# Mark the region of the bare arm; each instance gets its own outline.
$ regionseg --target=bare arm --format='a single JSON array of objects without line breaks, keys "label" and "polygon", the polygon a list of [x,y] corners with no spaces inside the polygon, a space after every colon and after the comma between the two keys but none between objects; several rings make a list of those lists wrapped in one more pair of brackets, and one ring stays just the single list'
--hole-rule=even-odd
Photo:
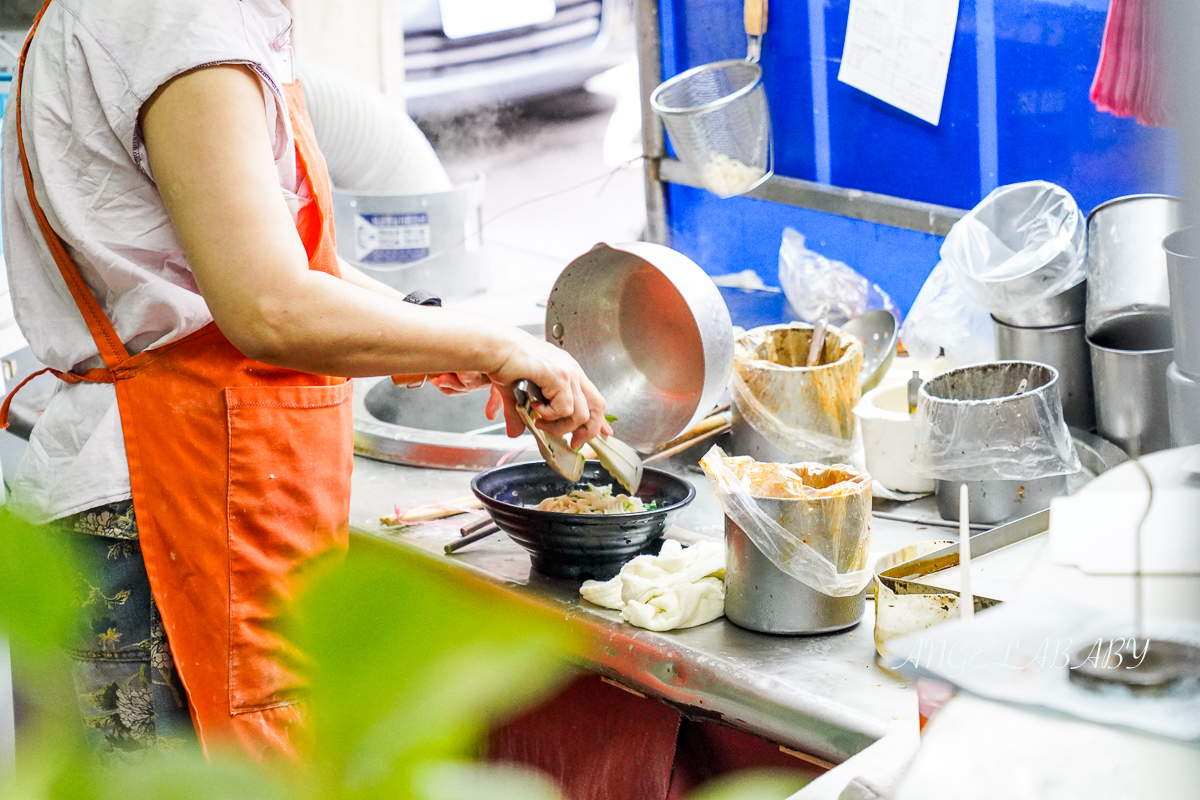
[{"label": "bare arm", "polygon": [[199,287],[220,329],[246,356],[272,364],[318,374],[361,376],[412,373],[478,372],[487,374],[505,394],[510,433],[516,428],[509,386],[518,379],[527,378],[541,386],[550,405],[541,410],[552,432],[578,431],[577,439],[590,439],[603,425],[604,401],[568,354],[517,329],[449,309],[427,308],[401,302],[400,295],[352,269],[345,281],[309,268],[306,253],[280,190],[262,107],[262,87],[257,77],[241,66],[215,66],[183,74],[164,85],[142,108],[142,126],[147,152],[159,189]]}]

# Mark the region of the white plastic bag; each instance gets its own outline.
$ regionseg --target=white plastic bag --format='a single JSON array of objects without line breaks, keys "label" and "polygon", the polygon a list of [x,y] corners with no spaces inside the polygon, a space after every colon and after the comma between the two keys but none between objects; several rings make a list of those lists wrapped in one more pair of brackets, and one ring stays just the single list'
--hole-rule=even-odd
[{"label": "white plastic bag", "polygon": [[927,279],[912,306],[900,332],[901,342],[912,357],[922,360],[935,359],[943,350],[951,367],[994,360],[995,351],[993,322],[987,311],[968,296],[954,279],[944,262],[939,262]]},{"label": "white plastic bag", "polygon": [[[796,513],[786,515],[792,522],[789,530],[758,504],[748,481],[738,477],[731,468],[731,462],[754,461],[748,457],[729,458],[717,445],[700,461],[724,512],[779,569],[819,592],[834,597],[850,597],[860,593],[873,578],[867,564],[872,499],[870,476],[843,465],[801,464],[791,465],[791,484],[796,490]],[[830,476],[838,482],[819,488],[808,485],[814,475]],[[790,471],[783,465],[769,465],[788,475]],[[833,556],[840,564],[835,564],[828,556]],[[773,498],[769,502],[779,503],[781,499]]]},{"label": "white plastic bag", "polygon": [[1076,285],[1086,278],[1086,226],[1082,215],[1071,195],[1063,188],[1043,180],[1002,186],[994,190],[951,228],[941,248],[941,256],[964,291],[989,312],[1002,317],[1022,312]]},{"label": "white plastic bag", "polygon": [[817,319],[823,306],[829,306],[828,319],[831,324],[839,326],[871,310],[884,309],[891,311],[898,319],[902,318],[901,312],[887,293],[844,263],[829,259],[807,248],[804,236],[794,229],[785,228],[779,255],[779,278],[781,286],[792,308],[802,320],[812,322]]}]

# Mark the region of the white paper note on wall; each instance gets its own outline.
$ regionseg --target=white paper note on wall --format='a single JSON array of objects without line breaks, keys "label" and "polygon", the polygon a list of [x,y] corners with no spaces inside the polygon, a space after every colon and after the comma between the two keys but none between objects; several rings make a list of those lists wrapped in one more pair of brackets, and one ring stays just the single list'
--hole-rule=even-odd
[{"label": "white paper note on wall", "polygon": [[934,125],[939,123],[946,80],[958,13],[959,0],[851,0],[847,32],[838,79]]}]

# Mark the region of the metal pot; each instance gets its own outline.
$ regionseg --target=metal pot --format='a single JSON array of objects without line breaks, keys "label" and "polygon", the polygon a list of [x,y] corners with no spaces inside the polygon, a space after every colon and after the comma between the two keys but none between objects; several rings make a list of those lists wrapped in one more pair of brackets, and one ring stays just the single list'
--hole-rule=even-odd
[{"label": "metal pot", "polygon": [[1200,379],[1187,375],[1179,370],[1177,364],[1172,363],[1167,371],[1169,416],[1172,447],[1179,447],[1196,444],[1200,444]]},{"label": "metal pot", "polygon": [[[725,576],[725,613],[729,620],[742,627],[760,632],[780,634],[817,634],[841,630],[857,624],[862,618],[865,607],[865,591],[846,597],[833,597],[824,594],[782,571],[761,551],[738,525],[726,516],[725,525],[726,571]],[[785,507],[795,508],[796,501],[755,498],[759,508],[777,510],[781,523]]]},{"label": "metal pot", "polygon": [[601,243],[570,263],[557,279],[547,302],[546,337],[572,354],[608,401],[616,436],[644,453],[690,429],[712,410],[729,381],[734,349],[731,317],[717,287],[701,268],[684,255],[658,244],[635,242],[612,246]]},{"label": "metal pot", "polygon": [[1080,469],[1080,461],[1063,418],[1058,391],[1059,375],[1052,366],[1027,361],[1005,361],[965,367],[938,375],[921,386],[917,420],[921,430],[915,462],[922,473],[936,478],[939,512],[945,520],[959,519],[959,485],[967,484],[970,501],[970,522],[991,524],[1047,508],[1051,498],[1067,492],[1067,476]]},{"label": "metal pot", "polygon": [[1088,338],[1092,364],[1098,432],[1131,455],[1138,456],[1171,447],[1166,372],[1173,359],[1171,320],[1167,314],[1160,310],[1152,312],[1133,312],[1107,318]]},{"label": "metal pot", "polygon": [[1163,249],[1163,238],[1183,227],[1183,200],[1167,195],[1143,194],[1117,198],[1097,206],[1088,217],[1087,294],[1087,332],[1090,337],[1108,319],[1131,311],[1170,308],[1166,255]]},{"label": "metal pot", "polygon": [[1173,233],[1164,239],[1162,245],[1166,255],[1170,293],[1172,300],[1172,316],[1174,336],[1175,361],[1178,371],[1195,378],[1200,378],[1200,314],[1195,309],[1200,300],[1200,235],[1194,227]]},{"label": "metal pot", "polygon": [[1068,475],[1058,475],[1044,478],[1019,481],[1012,480],[960,481],[937,480],[936,494],[939,513],[943,519],[953,521],[960,520],[960,486],[965,484],[968,488],[969,522],[977,524],[994,524],[1029,515],[1049,508],[1052,498],[1068,494]]},{"label": "metal pot", "polygon": [[1052,327],[1018,327],[1004,323],[998,317],[993,317],[997,358],[1003,360],[1018,360],[1042,363],[1054,367],[1059,373],[1059,390],[1065,419],[1070,426],[1086,430],[1093,430],[1096,424],[1091,365],[1082,316],[1075,324]]},{"label": "metal pot", "polygon": [[1010,326],[1029,328],[1041,328],[1071,325],[1084,322],[1086,314],[1087,284],[1086,280],[1022,312],[1003,315],[992,314],[995,320]]}]

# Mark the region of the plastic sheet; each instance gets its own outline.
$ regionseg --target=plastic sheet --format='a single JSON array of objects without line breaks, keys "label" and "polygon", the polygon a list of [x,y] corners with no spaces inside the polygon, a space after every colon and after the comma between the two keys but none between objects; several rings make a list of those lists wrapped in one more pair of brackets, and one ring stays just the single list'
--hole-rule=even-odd
[{"label": "plastic sheet", "polygon": [[913,304],[900,332],[901,342],[912,357],[923,360],[932,360],[944,351],[947,359],[952,365],[961,365],[991,360],[995,353],[993,321],[987,311],[970,297],[959,285],[944,262],[939,262],[927,279]]},{"label": "plastic sheet", "polygon": [[1083,217],[1071,195],[1063,188],[1043,180],[1002,186],[994,190],[951,228],[941,248],[941,257],[965,292],[992,314],[1007,316],[1025,311],[1083,281],[1086,276],[1086,227]]},{"label": "plastic sheet", "polygon": [[819,592],[836,598],[858,595],[873,578],[867,563],[872,497],[870,476],[845,465],[798,464],[788,465],[756,462],[748,456],[729,457],[715,445],[700,462],[726,515],[743,530],[752,541],[779,569]]},{"label": "plastic sheet", "polygon": [[1074,473],[1082,467],[1063,416],[1057,382],[1049,383],[1054,374],[1052,368],[1028,362],[997,362],[952,370],[930,380],[922,386],[916,417],[916,447],[912,463],[919,473],[938,480],[1027,480]]},{"label": "plastic sheet", "polygon": [[731,390],[739,414],[760,434],[778,448],[803,460],[845,459],[856,450],[857,419],[852,412],[861,395],[859,380],[862,367],[862,345],[858,340],[834,328],[828,329],[823,350],[817,367],[804,367],[812,332],[811,326],[795,323],[751,329],[736,340]]},{"label": "plastic sheet", "polygon": [[806,247],[804,236],[794,229],[785,228],[779,255],[779,278],[781,286],[792,308],[801,319],[811,322],[815,321],[823,307],[828,306],[828,320],[835,325],[841,325],[872,310],[886,309],[902,320],[902,314],[888,294],[846,264],[829,259]]}]

